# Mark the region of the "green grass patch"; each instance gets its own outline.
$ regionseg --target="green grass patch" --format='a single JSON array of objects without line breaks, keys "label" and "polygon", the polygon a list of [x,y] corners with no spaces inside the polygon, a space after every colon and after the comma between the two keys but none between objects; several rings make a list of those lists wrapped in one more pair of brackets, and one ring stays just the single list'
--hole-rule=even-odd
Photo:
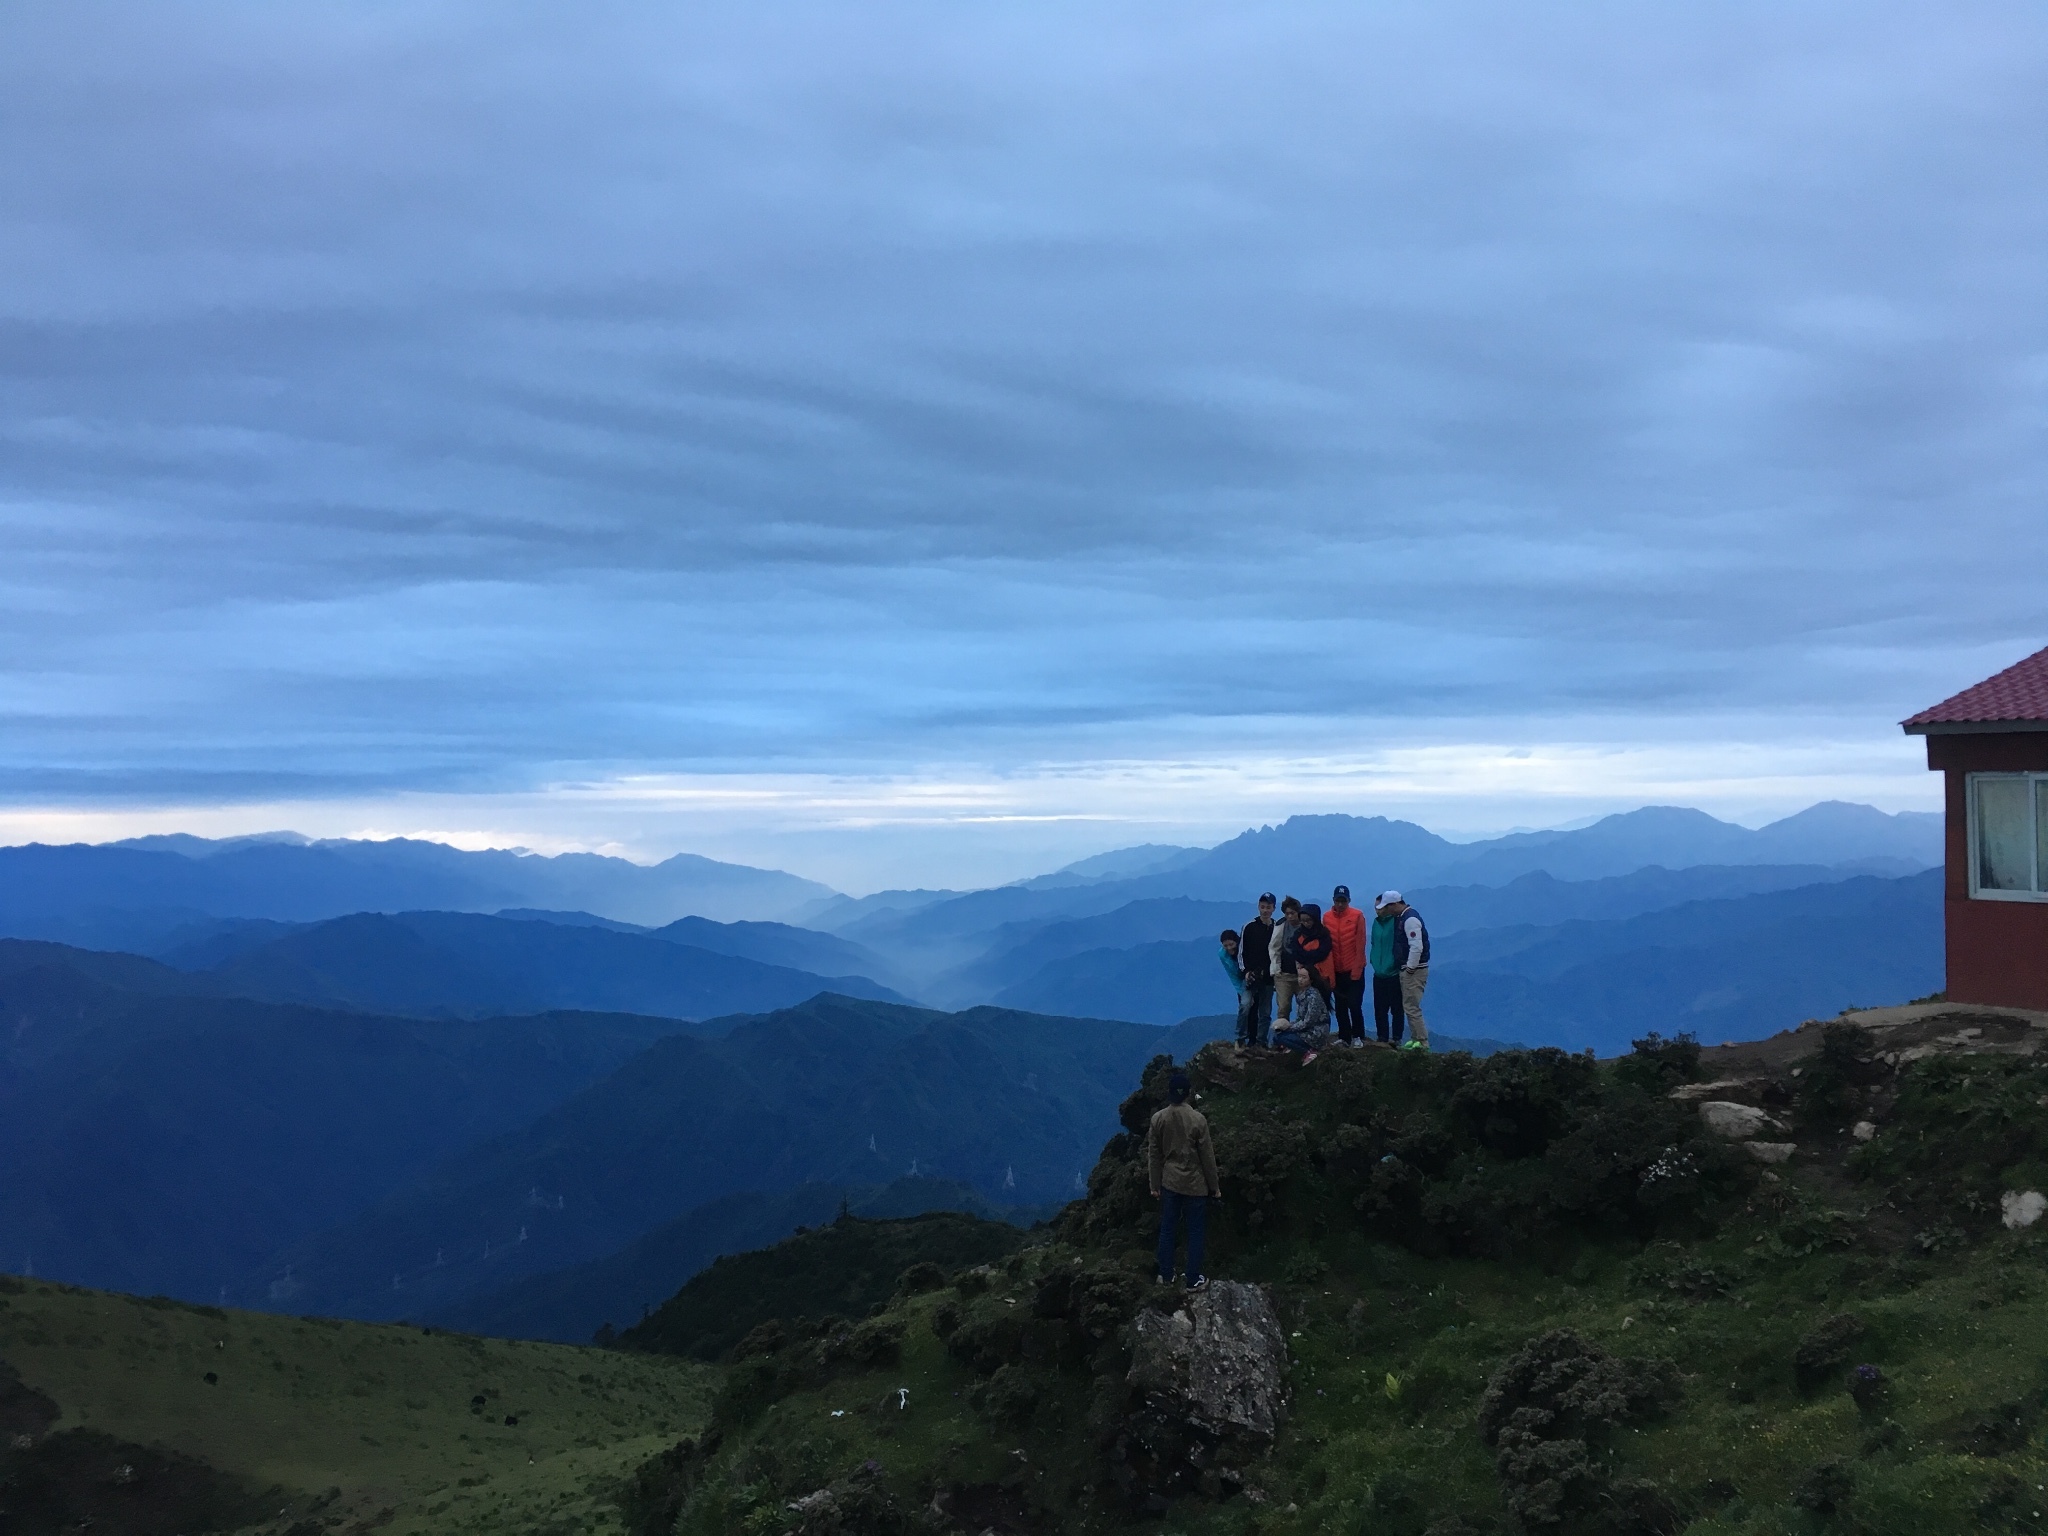
[{"label": "green grass patch", "polygon": [[392,1533],[587,1531],[616,1523],[614,1496],[620,1476],[704,1421],[717,1373],[691,1362],[555,1345],[475,1338],[395,1325],[367,1325],[204,1308],[30,1281],[0,1280],[0,1357],[63,1411],[56,1430],[83,1428],[199,1459],[278,1495],[278,1508],[341,1529],[373,1525]]}]

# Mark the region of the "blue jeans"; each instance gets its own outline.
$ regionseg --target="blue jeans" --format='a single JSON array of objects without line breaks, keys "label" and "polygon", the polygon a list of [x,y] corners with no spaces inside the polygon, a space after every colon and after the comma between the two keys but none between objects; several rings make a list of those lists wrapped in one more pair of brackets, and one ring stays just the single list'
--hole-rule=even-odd
[{"label": "blue jeans", "polygon": [[[1240,1006],[1239,1030],[1242,1041],[1263,1046],[1269,1046],[1275,988],[1270,976],[1263,981],[1246,981],[1244,1001]],[[1244,1002],[1248,1001],[1251,1009],[1251,1028],[1247,1040]]]},{"label": "blue jeans", "polygon": [[1187,1255],[1186,1278],[1190,1284],[1201,1277],[1205,1246],[1205,1233],[1208,1199],[1203,1196],[1186,1196],[1170,1190],[1162,1190],[1157,1265],[1157,1272],[1163,1283],[1170,1282],[1175,1272],[1175,1253],[1180,1225],[1185,1222],[1187,1234]]}]

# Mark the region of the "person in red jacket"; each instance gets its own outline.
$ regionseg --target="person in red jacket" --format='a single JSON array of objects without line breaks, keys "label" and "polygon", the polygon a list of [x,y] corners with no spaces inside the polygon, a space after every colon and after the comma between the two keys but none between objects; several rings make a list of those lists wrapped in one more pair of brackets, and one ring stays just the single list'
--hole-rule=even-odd
[{"label": "person in red jacket", "polygon": [[1341,1044],[1355,1048],[1363,1047],[1363,1005],[1366,958],[1366,923],[1363,913],[1352,905],[1348,886],[1340,884],[1334,888],[1331,907],[1323,922],[1332,939],[1331,969],[1334,1013]]}]

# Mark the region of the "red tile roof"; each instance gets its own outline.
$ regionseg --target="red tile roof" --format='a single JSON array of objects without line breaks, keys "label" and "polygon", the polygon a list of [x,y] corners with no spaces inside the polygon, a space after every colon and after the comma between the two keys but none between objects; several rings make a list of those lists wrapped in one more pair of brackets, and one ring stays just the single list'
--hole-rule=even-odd
[{"label": "red tile roof", "polygon": [[2048,724],[2048,647],[1901,723],[1908,733],[1924,733],[1944,727],[2013,723]]}]

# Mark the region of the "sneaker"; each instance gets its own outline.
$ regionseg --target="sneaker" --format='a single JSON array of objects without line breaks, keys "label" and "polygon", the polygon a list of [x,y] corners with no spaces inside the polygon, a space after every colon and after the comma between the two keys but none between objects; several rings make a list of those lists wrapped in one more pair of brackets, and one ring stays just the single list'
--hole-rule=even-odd
[{"label": "sneaker", "polygon": [[1429,1051],[1429,1046],[1426,1041],[1410,1039],[1399,1048],[1406,1050],[1416,1050]]},{"label": "sneaker", "polygon": [[1207,1289],[1209,1283],[1206,1275],[1194,1279],[1185,1288],[1189,1294],[1200,1292]]},{"label": "sneaker", "polygon": [[1305,1066],[1314,1062],[1318,1057],[1318,1051],[1310,1050],[1302,1057],[1302,1065]]}]

